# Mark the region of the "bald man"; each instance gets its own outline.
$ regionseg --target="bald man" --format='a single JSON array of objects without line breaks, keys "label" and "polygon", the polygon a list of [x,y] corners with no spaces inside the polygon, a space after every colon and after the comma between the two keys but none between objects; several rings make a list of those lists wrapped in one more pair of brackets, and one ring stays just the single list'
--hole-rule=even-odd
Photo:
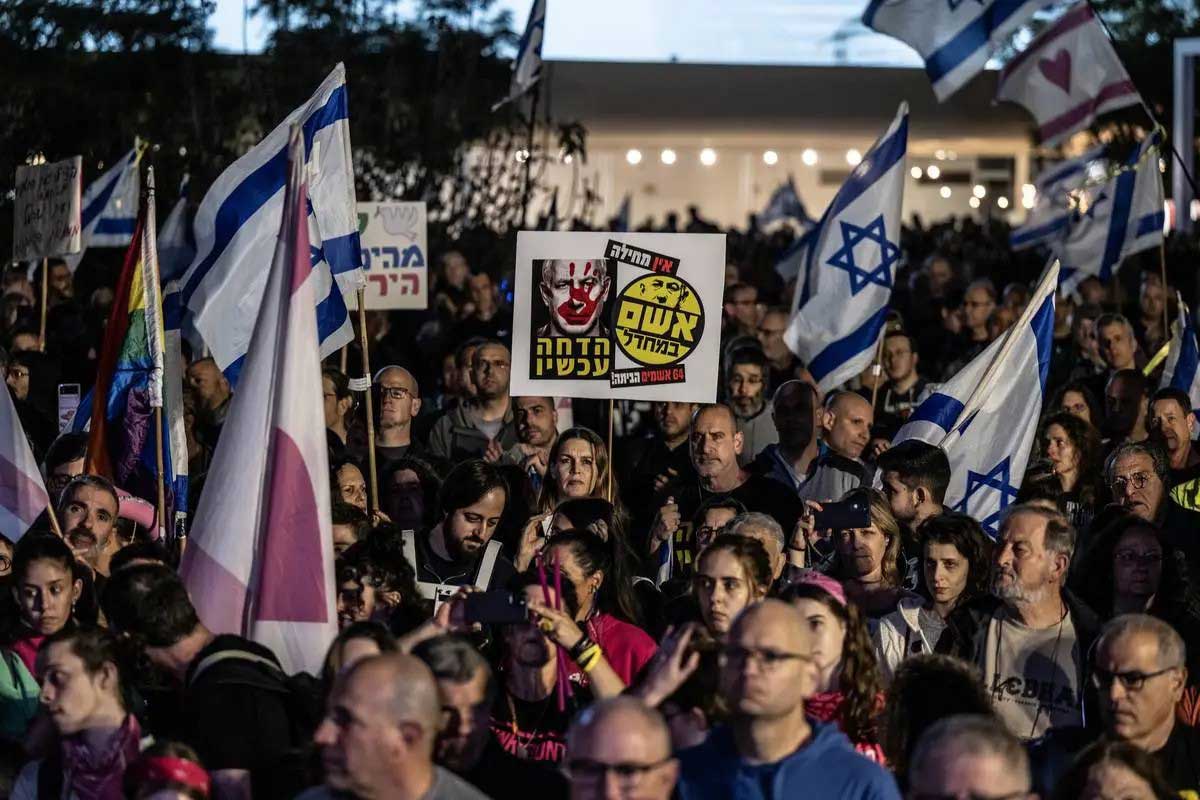
[{"label": "bald man", "polygon": [[826,399],[820,422],[822,438],[828,449],[817,461],[815,471],[799,490],[800,497],[818,502],[840,500],[848,491],[870,483],[870,472],[861,459],[863,451],[869,442],[874,410],[869,402],[855,392],[841,391],[830,394]]},{"label": "bald man", "polygon": [[678,761],[672,757],[669,730],[661,715],[634,697],[623,695],[596,703],[583,711],[575,718],[567,732],[568,772],[571,800],[670,800],[678,777]]},{"label": "bald man", "polygon": [[375,375],[374,388],[377,400],[376,449],[380,465],[411,455],[416,455],[412,438],[412,422],[419,412],[421,405],[419,387],[416,380],[407,369],[394,365],[383,368]]},{"label": "bald man", "polygon": [[216,439],[228,411],[232,393],[230,385],[212,357],[195,360],[187,369],[186,382],[195,400],[199,426],[206,444],[215,445]]},{"label": "bald man", "polygon": [[834,723],[821,723],[806,716],[803,703],[817,691],[818,670],[812,653],[817,639],[798,610],[780,600],[767,600],[748,608],[736,619],[720,657],[720,691],[729,703],[729,724],[715,728],[704,743],[679,753],[681,771],[678,793],[681,800],[704,800],[735,797],[744,800],[780,797],[811,797],[871,800],[900,800],[894,780],[886,770],[858,753]]},{"label": "bald man", "polygon": [[297,800],[321,800],[349,795],[358,798],[394,798],[398,800],[486,800],[486,796],[449,771],[434,765],[432,758],[442,714],[436,682],[430,670],[417,658],[404,654],[389,654],[363,660],[336,681],[326,714],[314,736],[314,743],[320,746],[326,784],[306,791]]}]

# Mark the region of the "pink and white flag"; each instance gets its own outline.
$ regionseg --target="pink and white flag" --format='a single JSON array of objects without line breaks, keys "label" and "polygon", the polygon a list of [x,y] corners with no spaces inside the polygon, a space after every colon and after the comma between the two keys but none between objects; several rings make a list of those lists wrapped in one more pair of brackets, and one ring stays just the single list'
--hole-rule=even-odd
[{"label": "pink and white flag", "polygon": [[1140,96],[1092,8],[1085,0],[1074,5],[1049,28],[1044,31],[1005,67],[1001,74],[996,98],[1024,105],[1037,120],[1039,138],[1043,144],[1055,145],[1069,135],[1085,128],[1100,114],[1141,102]]},{"label": "pink and white flag", "polygon": [[0,534],[14,543],[24,535],[35,520],[49,505],[48,494],[28,440],[7,387],[0,386]]},{"label": "pink and white flag", "polygon": [[202,621],[215,632],[241,634],[273,649],[288,672],[305,671],[318,675],[326,650],[337,631],[334,607],[333,560],[327,449],[320,392],[321,370],[315,309],[316,277],[310,259],[303,133],[293,126],[288,147],[289,169],[282,225],[264,295],[237,388],[210,469],[180,571]]}]

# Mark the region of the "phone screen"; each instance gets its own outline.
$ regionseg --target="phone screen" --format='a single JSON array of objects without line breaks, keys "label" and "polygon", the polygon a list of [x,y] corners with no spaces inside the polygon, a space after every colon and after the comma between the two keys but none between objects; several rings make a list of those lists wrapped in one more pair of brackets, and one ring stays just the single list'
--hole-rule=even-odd
[{"label": "phone screen", "polygon": [[60,434],[66,431],[78,410],[80,401],[80,385],[76,383],[58,384],[58,428]]}]

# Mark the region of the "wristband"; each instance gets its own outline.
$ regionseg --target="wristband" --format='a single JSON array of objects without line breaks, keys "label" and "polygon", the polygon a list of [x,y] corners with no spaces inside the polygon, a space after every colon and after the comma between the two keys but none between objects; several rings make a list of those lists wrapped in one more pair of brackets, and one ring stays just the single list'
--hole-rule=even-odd
[{"label": "wristband", "polygon": [[568,650],[568,655],[578,663],[588,649],[597,645],[593,642],[585,633],[578,642],[573,647]]},{"label": "wristband", "polygon": [[599,662],[602,655],[599,645],[592,644],[592,646],[582,653],[577,663],[584,672],[591,672]]}]

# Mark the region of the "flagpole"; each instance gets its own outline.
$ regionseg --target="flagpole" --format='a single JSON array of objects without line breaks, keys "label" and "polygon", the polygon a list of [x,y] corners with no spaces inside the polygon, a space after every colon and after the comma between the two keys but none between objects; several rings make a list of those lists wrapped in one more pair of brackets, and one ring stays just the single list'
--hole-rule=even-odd
[{"label": "flagpole", "polygon": [[366,326],[365,293],[364,288],[357,288],[357,295],[361,356],[361,362],[364,375],[363,380],[367,382],[366,399],[366,414],[369,476],[368,483],[370,489],[369,500],[369,511],[372,518],[379,510],[376,461],[375,436],[373,414],[373,403]]},{"label": "flagpole", "polygon": [[872,373],[873,379],[871,398],[871,406],[874,413],[880,379],[882,372],[881,366],[882,350],[887,333],[887,321],[885,320],[876,349],[876,354],[872,368]]},{"label": "flagpole", "polygon": [[39,336],[39,351],[45,352],[46,348],[47,311],[48,297],[48,258],[43,257],[42,266],[41,297],[40,331]]},{"label": "flagpole", "polygon": [[340,370],[343,374],[347,374],[348,362],[348,346],[342,346],[340,353]]},{"label": "flagpole", "polygon": [[531,180],[531,172],[533,156],[536,114],[540,96],[541,81],[538,81],[533,87],[530,113],[527,131],[527,157],[524,164],[524,181],[522,194],[521,217],[518,229],[524,228],[526,223]]},{"label": "flagpole", "polygon": [[167,540],[169,529],[166,514],[164,467],[164,450],[165,444],[162,405],[154,407],[155,428],[157,441],[156,453],[158,522],[160,530],[160,536]]},{"label": "flagpole", "polygon": [[615,462],[613,444],[614,439],[613,435],[614,427],[614,399],[610,396],[608,403],[608,428],[607,443],[608,453],[607,498],[609,503],[613,504],[613,474],[615,467]]},{"label": "flagpole", "polygon": [[54,507],[54,502],[53,498],[49,498],[50,500],[46,508],[46,510],[50,526],[54,534],[61,539],[63,538],[63,533],[59,524]]}]

